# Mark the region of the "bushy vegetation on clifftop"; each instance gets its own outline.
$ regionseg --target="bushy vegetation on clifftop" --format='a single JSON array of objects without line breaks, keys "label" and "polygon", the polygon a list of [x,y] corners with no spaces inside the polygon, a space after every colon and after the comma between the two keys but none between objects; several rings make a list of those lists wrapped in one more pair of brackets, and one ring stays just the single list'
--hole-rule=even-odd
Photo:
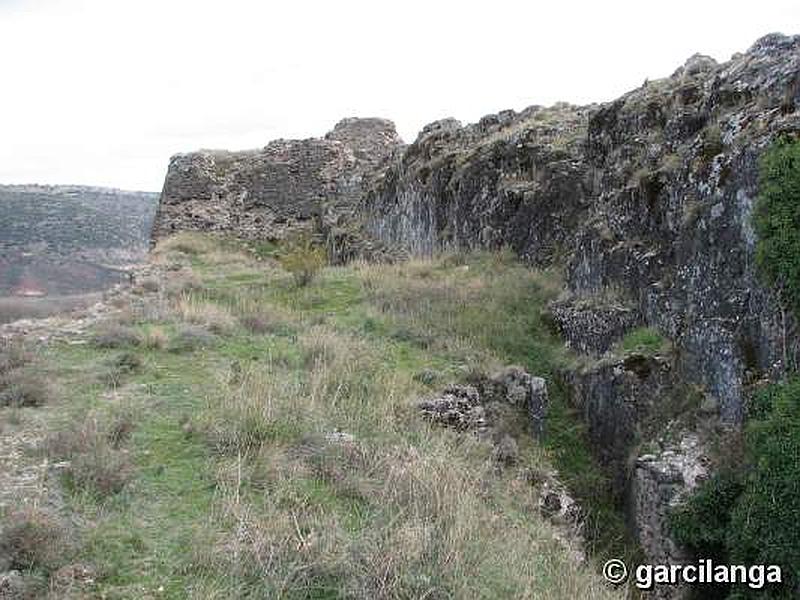
[{"label": "bushy vegetation on clifftop", "polygon": [[767,279],[778,288],[796,315],[800,315],[800,141],[784,138],[775,143],[762,157],[760,177],[760,193],[755,215],[755,225],[759,239],[757,247],[757,261]]}]

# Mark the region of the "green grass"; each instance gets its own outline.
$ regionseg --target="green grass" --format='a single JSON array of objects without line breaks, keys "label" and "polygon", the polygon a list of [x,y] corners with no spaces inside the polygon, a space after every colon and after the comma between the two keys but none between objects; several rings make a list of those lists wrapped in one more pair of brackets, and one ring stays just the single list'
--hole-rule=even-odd
[{"label": "green grass", "polygon": [[[98,376],[109,356],[91,345],[55,345],[47,355],[51,376],[71,391],[67,402],[53,410],[53,427],[90,418],[106,423],[123,408],[134,415],[134,429],[122,447],[134,466],[133,477],[121,492],[104,498],[73,489],[66,500],[82,526],[77,560],[96,566],[99,576],[91,592],[106,598],[385,598],[613,597],[592,567],[575,564],[538,511],[537,490],[526,473],[557,467],[588,510],[589,542],[599,557],[626,549],[618,514],[612,508],[606,482],[590,458],[578,418],[568,408],[558,373],[573,360],[547,327],[543,310],[561,287],[558,272],[534,273],[505,255],[480,254],[387,266],[367,265],[327,268],[309,285],[297,287],[291,275],[269,261],[257,262],[242,255],[239,247],[194,235],[163,244],[155,260],[189,262],[203,289],[181,293],[166,314],[143,310],[134,314],[132,328],[141,334],[157,328],[172,340],[190,318],[197,328],[223,324],[213,345],[185,352],[143,343],[124,350],[141,358],[141,368],[122,374],[118,385],[110,389]],[[552,403],[548,438],[542,447],[527,432],[523,413],[508,428],[520,446],[520,466],[499,472],[492,466],[490,444],[429,425],[418,416],[413,403],[450,381],[463,381],[511,362],[549,379]],[[356,440],[340,444],[326,441],[332,432],[347,432]],[[264,323],[257,334],[241,323],[255,315]],[[427,368],[438,373],[435,383],[416,376]]]},{"label": "green grass", "polygon": [[642,327],[633,330],[627,333],[620,342],[619,347],[623,353],[635,352],[647,354],[655,354],[667,350],[667,341],[657,330],[647,327]]}]

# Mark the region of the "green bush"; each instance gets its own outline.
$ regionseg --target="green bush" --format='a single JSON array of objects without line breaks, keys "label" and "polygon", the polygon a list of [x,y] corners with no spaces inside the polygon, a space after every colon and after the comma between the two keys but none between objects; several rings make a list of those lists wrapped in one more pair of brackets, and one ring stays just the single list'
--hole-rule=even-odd
[{"label": "green bush", "polygon": [[[800,376],[788,382],[771,386],[758,394],[745,431],[745,463],[739,472],[720,475],[708,481],[681,507],[673,512],[670,518],[671,531],[677,541],[691,550],[698,556],[736,564],[781,564],[785,584],[779,588],[764,588],[758,597],[771,598],[790,598],[797,589],[800,570]],[[736,590],[730,590],[730,597],[735,597]]]},{"label": "green bush", "polygon": [[754,214],[754,225],[759,238],[756,250],[757,263],[770,283],[778,288],[794,313],[800,315],[800,141],[786,138],[777,141],[763,156],[760,165],[760,192]]},{"label": "green bush", "polygon": [[327,256],[324,248],[315,244],[311,236],[299,236],[287,244],[287,249],[281,254],[279,261],[285,270],[292,274],[296,283],[300,287],[308,285],[324,267],[327,261]]},{"label": "green bush", "polygon": [[726,550],[727,538],[730,530],[732,510],[743,490],[743,485],[739,473],[728,472],[718,474],[698,489],[689,502],[671,515],[672,534],[686,547],[705,558],[723,559],[727,554]]},{"label": "green bush", "polygon": [[800,571],[800,377],[790,382],[772,387],[763,393],[772,408],[762,419],[754,419],[747,427],[747,449],[750,461],[750,469],[746,476],[744,490],[732,511],[729,541],[730,552],[733,560],[751,563],[781,564],[797,586],[797,576]]}]

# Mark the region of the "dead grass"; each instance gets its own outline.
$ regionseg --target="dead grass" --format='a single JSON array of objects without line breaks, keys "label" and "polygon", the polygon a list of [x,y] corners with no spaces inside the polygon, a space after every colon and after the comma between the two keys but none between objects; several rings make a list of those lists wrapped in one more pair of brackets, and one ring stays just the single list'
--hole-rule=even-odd
[{"label": "dead grass", "polygon": [[56,517],[41,510],[30,508],[15,512],[6,519],[8,524],[0,534],[0,555],[6,556],[10,563],[10,568],[22,571],[36,569],[49,573],[66,562],[72,549],[66,531]]},{"label": "dead grass", "polygon": [[46,379],[44,375],[28,368],[14,370],[0,376],[0,406],[21,407],[40,407],[51,401],[55,395],[53,387]]},{"label": "dead grass", "polygon": [[[336,593],[353,598],[475,598],[518,597],[543,598],[612,597],[596,579],[578,574],[568,549],[555,540],[553,528],[539,515],[537,490],[520,469],[512,477],[497,475],[489,445],[474,438],[430,429],[413,416],[407,400],[416,388],[411,375],[389,371],[376,349],[363,340],[321,324],[306,328],[296,339],[302,356],[295,364],[277,359],[244,372],[241,383],[221,399],[210,399],[200,419],[200,430],[224,460],[218,475],[217,527],[203,534],[212,540],[194,559],[215,584],[245,596],[255,590],[273,598],[298,598]],[[543,469],[546,463],[525,463]]]},{"label": "dead grass", "polygon": [[100,328],[93,336],[91,340],[93,345],[98,348],[105,349],[114,349],[135,346],[139,344],[140,339],[136,331],[129,327],[118,323],[107,323]]},{"label": "dead grass", "polygon": [[[293,287],[288,273],[268,265],[235,264],[237,248],[191,235],[158,244],[162,261],[192,265],[197,288],[139,298],[158,307],[149,314],[159,321],[139,322],[137,354],[146,358],[149,395],[141,420],[133,411],[110,415],[93,405],[89,416],[49,437],[44,445],[51,457],[67,461],[66,483],[71,490],[98,500],[88,512],[103,533],[100,561],[114,566],[99,586],[102,593],[122,597],[143,579],[154,596],[163,579],[168,595],[179,589],[197,598],[352,598],[357,599],[432,598],[525,598],[560,599],[617,597],[557,539],[559,531],[539,513],[539,487],[526,473],[549,470],[548,454],[519,428],[516,460],[500,469],[490,441],[433,427],[419,417],[415,403],[434,381],[445,383],[504,364],[509,356],[533,356],[546,350],[530,343],[530,330],[540,324],[528,303],[553,296],[553,284],[500,256],[457,256],[442,260],[325,269],[313,287]],[[127,493],[107,501],[127,486],[134,473],[128,447],[141,467]],[[128,538],[130,524],[149,523],[133,542]],[[150,351],[165,348],[176,353],[204,350],[191,357]],[[84,349],[67,349],[73,361]]]},{"label": "dead grass", "polygon": [[158,326],[153,326],[146,329],[140,336],[140,343],[143,348],[147,350],[162,350],[167,347],[169,340],[169,336],[163,328]]},{"label": "dead grass", "polygon": [[69,461],[65,473],[68,487],[75,491],[89,494],[100,499],[106,498],[121,491],[130,480],[133,474],[133,465],[127,452],[121,446],[135,426],[130,415],[120,413],[112,421],[102,421],[95,415],[89,415],[83,422],[66,427],[51,434],[44,442],[44,448],[47,454],[56,459]]},{"label": "dead grass", "polygon": [[195,325],[186,325],[179,328],[167,345],[167,350],[174,353],[192,352],[213,346],[217,340],[216,336],[205,328]]},{"label": "dead grass", "polygon": [[166,293],[170,297],[179,297],[183,295],[201,291],[203,286],[200,279],[188,266],[176,272],[170,273],[165,284]]},{"label": "dead grass", "polygon": [[237,323],[235,318],[229,310],[215,303],[203,299],[191,294],[180,296],[175,306],[175,312],[180,319],[191,324],[202,326],[214,333],[220,334],[229,332],[235,328]]},{"label": "dead grass", "polygon": [[189,262],[202,258],[204,265],[236,265],[238,269],[243,266],[256,264],[251,255],[243,250],[242,245],[220,237],[192,232],[182,232],[158,242],[150,255],[152,261],[157,264],[189,266]]}]

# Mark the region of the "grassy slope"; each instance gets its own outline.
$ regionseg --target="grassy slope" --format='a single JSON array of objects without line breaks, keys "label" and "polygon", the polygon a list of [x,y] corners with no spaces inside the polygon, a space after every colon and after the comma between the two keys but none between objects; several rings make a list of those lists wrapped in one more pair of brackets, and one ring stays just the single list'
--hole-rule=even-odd
[{"label": "grassy slope", "polygon": [[[589,566],[577,566],[537,509],[537,490],[528,474],[557,464],[579,494],[595,500],[587,527],[601,532],[599,553],[620,551],[622,540],[614,514],[603,500],[603,482],[594,469],[557,383],[550,384],[553,403],[546,449],[519,431],[521,466],[500,472],[492,466],[489,447],[466,436],[426,426],[416,415],[412,402],[447,383],[512,362],[550,378],[569,360],[543,321],[541,309],[557,291],[557,274],[531,272],[504,255],[480,255],[390,266],[359,265],[328,269],[311,286],[297,289],[288,274],[267,262],[257,263],[230,246],[191,236],[165,243],[158,256],[163,263],[184,263],[192,267],[173,272],[133,308],[128,320],[143,337],[157,327],[168,340],[185,333],[186,321],[217,333],[200,348],[177,352],[152,344],[107,351],[88,346],[53,346],[47,359],[63,388],[70,390],[69,402],[54,411],[68,424],[91,418],[104,422],[125,414],[135,427],[122,450],[133,466],[133,477],[120,493],[102,495],[85,486],[71,485],[70,508],[78,515],[80,544],[71,559],[95,565],[100,575],[90,592],[104,598],[512,598],[600,598],[612,595]],[[143,365],[119,379],[111,391],[97,381],[115,355],[134,352]],[[328,443],[324,435],[338,431],[355,435],[355,443]]]}]

